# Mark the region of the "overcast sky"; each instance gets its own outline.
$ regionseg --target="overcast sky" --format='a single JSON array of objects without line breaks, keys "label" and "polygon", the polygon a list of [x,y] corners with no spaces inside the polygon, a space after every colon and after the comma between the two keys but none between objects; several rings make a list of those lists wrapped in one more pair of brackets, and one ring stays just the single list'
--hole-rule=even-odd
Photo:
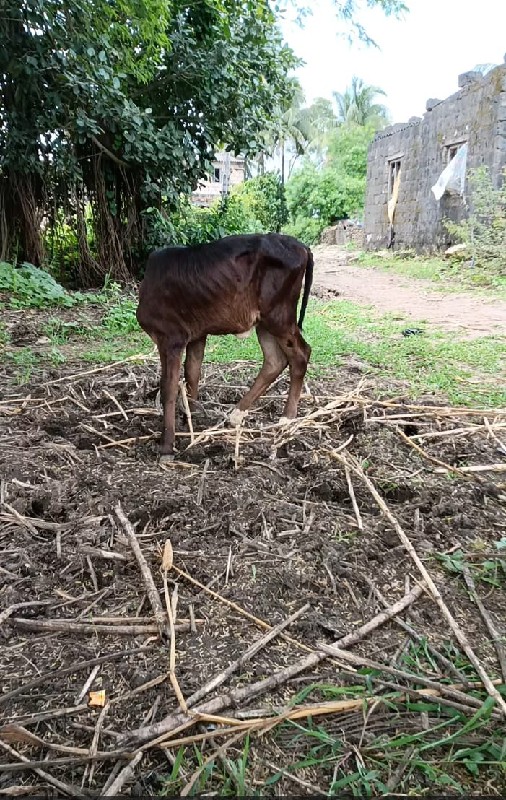
[{"label": "overcast sky", "polygon": [[502,63],[506,48],[506,0],[480,0],[476,2],[457,0],[404,0],[410,10],[401,20],[387,19],[378,9],[365,10],[359,19],[380,49],[357,43],[351,46],[338,34],[345,29],[338,21],[331,0],[311,0],[312,15],[306,19],[302,29],[287,18],[282,24],[285,39],[306,64],[297,71],[308,103],[319,96],[331,98],[332,90],[343,92],[354,74],[367,83],[381,87],[388,95],[382,101],[389,109],[394,122],[405,122],[412,116],[421,116],[425,111],[425,102],[430,97],[443,99],[458,90],[457,74],[473,69],[477,64]]}]

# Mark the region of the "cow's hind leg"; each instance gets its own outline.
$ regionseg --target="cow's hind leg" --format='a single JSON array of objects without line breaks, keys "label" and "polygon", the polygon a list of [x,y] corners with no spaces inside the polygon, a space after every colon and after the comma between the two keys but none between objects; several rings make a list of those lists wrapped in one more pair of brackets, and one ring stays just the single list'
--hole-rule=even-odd
[{"label": "cow's hind leg", "polygon": [[280,420],[280,424],[283,424],[297,416],[297,411],[303,384],[311,352],[311,348],[301,335],[300,331],[297,326],[292,333],[286,336],[278,336],[277,341],[280,347],[285,354],[289,362],[290,380],[289,391],[284,410],[283,415]]},{"label": "cow's hind leg", "polygon": [[205,350],[206,342],[206,336],[187,344],[186,355],[184,367],[184,372],[190,410],[193,411],[198,394],[198,386],[201,374],[201,368]]},{"label": "cow's hind leg", "polygon": [[264,362],[260,371],[252,386],[240,401],[231,414],[229,420],[231,425],[238,426],[244,417],[246,412],[251,406],[267,389],[281,373],[288,363],[288,359],[279,345],[275,337],[260,324],[257,327],[257,335],[263,354]]},{"label": "cow's hind leg", "polygon": [[182,345],[174,345],[164,341],[158,344],[161,362],[161,383],[160,390],[163,409],[163,428],[160,447],[160,463],[174,459],[175,426],[175,412],[179,383],[179,378],[183,349]]}]

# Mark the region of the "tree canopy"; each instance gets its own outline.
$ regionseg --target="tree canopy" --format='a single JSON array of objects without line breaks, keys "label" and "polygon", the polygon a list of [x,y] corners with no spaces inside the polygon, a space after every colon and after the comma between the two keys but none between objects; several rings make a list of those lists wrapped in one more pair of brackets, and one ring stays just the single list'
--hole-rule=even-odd
[{"label": "tree canopy", "polygon": [[[283,130],[297,131],[305,146],[323,133],[331,111],[326,103],[292,114],[296,87],[289,74],[299,61],[284,43],[276,22],[277,0],[138,0],[2,0],[0,19],[0,259],[47,264],[47,250],[54,247],[56,229],[63,224],[71,232],[75,242],[74,277],[81,284],[97,283],[106,275],[126,280],[136,273],[148,248],[154,245],[153,228],[179,204],[181,196],[188,196],[208,170],[216,149],[223,147],[250,157],[269,149],[269,143],[287,137]],[[379,6],[387,13],[397,13],[404,7],[400,0],[336,0],[336,13],[353,23],[361,7]]]},{"label": "tree canopy", "polygon": [[[49,225],[59,213],[72,221],[79,235],[81,281],[91,282],[107,272],[124,279],[131,274],[142,251],[151,208],[174,207],[181,193],[189,193],[205,173],[217,145],[247,154],[260,150],[264,134],[281,108],[289,103],[291,88],[286,75],[297,62],[292,52],[284,45],[266,0],[202,0],[197,4],[176,0],[37,0],[4,0],[0,27],[0,88],[3,100],[0,109],[0,224],[1,238],[0,257],[16,256],[39,265],[45,259],[41,221]],[[91,224],[96,248],[92,254],[85,207],[90,202],[92,210]]]}]

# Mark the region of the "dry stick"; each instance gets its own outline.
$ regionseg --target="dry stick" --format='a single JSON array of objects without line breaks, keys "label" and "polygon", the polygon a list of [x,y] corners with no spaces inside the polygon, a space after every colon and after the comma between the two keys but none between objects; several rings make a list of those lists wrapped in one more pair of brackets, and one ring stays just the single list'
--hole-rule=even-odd
[{"label": "dry stick", "polygon": [[308,602],[297,611],[267,632],[255,642],[237,659],[233,662],[223,671],[217,675],[188,698],[188,706],[193,706],[225,682],[232,674],[240,669],[273,639],[277,636],[310,608],[310,604]]},{"label": "dry stick", "polygon": [[239,461],[240,441],[241,435],[243,428],[243,421],[242,419],[236,427],[235,434],[234,459],[234,468],[236,472],[239,468]]},{"label": "dry stick", "polygon": [[169,594],[167,575],[173,565],[173,550],[171,542],[167,538],[165,544],[162,562],[164,593],[169,623],[170,635],[169,668],[169,678],[181,710],[185,714],[188,710],[187,705],[181,690],[176,676],[175,667],[176,646],[175,643],[175,622],[177,606],[177,582],[175,585],[172,601]]},{"label": "dry stick", "polygon": [[102,792],[101,796],[121,796],[121,791],[124,785],[133,775],[136,766],[142,759],[144,755],[144,752],[140,751],[135,756],[131,762],[124,767],[113,782]]},{"label": "dry stick", "polygon": [[[11,722],[18,724],[28,725],[37,724],[44,721],[51,720],[64,716],[69,716],[80,713],[88,710],[88,704],[81,704],[71,707],[50,710],[36,714],[10,718]],[[2,729],[0,727],[0,734]]]},{"label": "dry stick", "polygon": [[503,643],[504,638],[498,630],[490,615],[477,593],[474,580],[468,567],[464,565],[462,570],[464,579],[472,599],[475,603],[479,610],[489,632],[491,636],[494,647],[496,651],[502,674],[504,683],[506,684],[506,650]]},{"label": "dry stick", "polygon": [[113,369],[117,367],[136,360],[145,361],[152,359],[154,355],[154,350],[149,354],[145,354],[139,353],[120,361],[114,362],[105,366],[100,367],[80,372],[73,375],[66,375],[54,380],[40,384],[42,388],[45,387],[57,384],[63,381],[72,381],[84,377]]},{"label": "dry stick", "polygon": [[42,606],[55,604],[53,600],[45,600],[43,601],[29,601],[17,603],[10,606],[0,613],[0,626],[14,613],[19,610],[30,607]]},{"label": "dry stick", "polygon": [[[78,788],[62,782],[48,773],[39,768],[34,767],[33,770],[36,774],[48,783],[64,793],[71,796],[82,797],[82,791]],[[13,748],[6,743],[0,740],[0,747],[12,755],[25,764],[29,764],[29,759],[25,756],[19,753]]]},{"label": "dry stick", "polygon": [[28,682],[22,682],[20,686],[0,696],[0,705],[5,703],[20,694],[29,692],[32,689],[44,684],[45,682],[54,681],[64,676],[87,669],[96,665],[118,660],[123,659],[129,656],[147,652],[154,649],[154,645],[146,645],[141,647],[108,654],[89,660],[77,663],[67,668],[47,672]]},{"label": "dry stick", "polygon": [[[41,620],[18,618],[11,618],[11,624],[15,627],[30,631],[47,631],[56,632],[60,631],[94,635],[118,635],[135,636],[160,633],[160,624],[133,625],[106,625],[72,622],[74,621],[57,619],[45,620]],[[190,628],[190,623],[184,623],[176,626],[177,632],[187,632]]]},{"label": "dry stick", "polygon": [[195,438],[190,407],[189,405],[186,387],[184,380],[181,380],[179,384],[183,405],[187,418],[190,436],[190,443],[193,444]]},{"label": "dry stick", "polygon": [[421,684],[439,695],[447,696],[464,705],[480,708],[483,704],[481,700],[463,693],[460,689],[445,685],[422,676],[383,664],[362,656],[358,656],[333,645],[320,644],[320,646],[323,651],[355,666],[360,667],[366,666],[366,667],[377,670],[390,675]]},{"label": "dry stick", "polygon": [[[424,636],[417,632],[414,628],[399,617],[395,617],[395,622],[412,637],[419,642],[423,642],[426,648],[440,663],[451,674],[460,682],[467,687],[468,682],[464,674],[455,667],[453,663],[428,642]],[[368,576],[364,575],[365,580],[382,604],[388,608],[388,602],[374,583]]]},{"label": "dry stick", "polygon": [[139,544],[132,525],[124,513],[120,501],[115,507],[115,512],[123,527],[127,535],[130,544],[137,560],[141,573],[154,614],[156,623],[161,637],[164,638],[167,634],[167,628],[164,611],[161,603],[158,591],[156,587],[150,570]]},{"label": "dry stick", "polygon": [[41,738],[35,734],[29,731],[24,727],[15,723],[4,725],[1,730],[2,739],[10,743],[20,743],[31,746],[40,747],[47,747],[51,750],[79,756],[83,755],[87,755],[88,751],[87,749],[61,745],[52,743]]},{"label": "dry stick", "polygon": [[[99,738],[104,722],[105,716],[109,709],[109,702],[102,709],[98,717],[89,751],[89,756],[92,758],[97,755]],[[96,765],[92,760],[91,764],[87,765],[83,779],[83,785],[86,778],[86,770],[89,768],[88,782],[91,786]]]},{"label": "dry stick", "polygon": [[93,669],[85,683],[81,691],[75,701],[76,705],[80,704],[84,698],[94,681],[100,669],[100,665],[96,665]]},{"label": "dry stick", "polygon": [[453,467],[449,467],[446,469],[436,469],[434,473],[442,474],[449,471],[462,473],[463,474],[470,474],[482,472],[506,472],[506,464],[502,463],[493,464],[462,466],[457,469]]},{"label": "dry stick", "polygon": [[416,565],[424,579],[438,607],[454,634],[459,644],[463,649],[483,683],[489,695],[495,699],[502,712],[506,715],[506,702],[495,687],[473,650],[468,640],[444,602],[442,597],[430,574],[419,557],[411,542],[398,521],[392,513],[372,482],[355,461],[344,457],[340,453],[333,456],[344,466],[346,465],[363,481],[382,512],[394,528],[402,543]]},{"label": "dry stick", "polygon": [[203,498],[205,481],[210,462],[209,457],[205,461],[203,470],[200,481],[196,500],[196,504],[200,506],[202,503]]},{"label": "dry stick", "polygon": [[[207,703],[192,709],[194,713],[216,713],[233,705],[238,705],[279,686],[306,670],[314,667],[328,655],[323,651],[319,650],[311,652],[308,656],[260,681],[217,697]],[[336,641],[335,645],[341,647],[347,647],[359,641],[367,634],[407,608],[423,591],[422,586],[415,586],[409,595],[405,595],[388,609],[378,615],[355,631]],[[175,713],[153,725],[137,729],[129,733],[125,738],[128,743],[140,743],[149,741],[148,747],[153,746],[160,737],[165,738],[167,734],[178,728],[182,725],[193,724],[196,720],[180,713]],[[193,697],[189,697],[188,704],[193,701]],[[155,742],[150,741],[156,737]]]},{"label": "dry stick", "polygon": [[351,476],[348,468],[345,466],[345,474],[349,493],[355,515],[357,522],[358,530],[363,532],[363,524],[362,520],[356,499],[353,485],[351,480]]},{"label": "dry stick", "polygon": [[95,557],[99,557],[108,560],[115,560],[125,562],[129,561],[129,557],[123,554],[118,553],[86,545],[81,545],[78,547],[78,551],[84,554],[91,555]]},{"label": "dry stick", "polygon": [[489,434],[499,446],[500,450],[504,453],[506,453],[506,445],[502,441],[494,432],[493,428],[497,428],[501,429],[506,426],[500,423],[496,425],[491,426],[487,418],[484,418],[484,423],[487,430]]},{"label": "dry stick", "polygon": [[120,413],[128,423],[129,420],[128,415],[117,399],[105,388],[102,389],[104,393],[114,404],[118,408]]}]

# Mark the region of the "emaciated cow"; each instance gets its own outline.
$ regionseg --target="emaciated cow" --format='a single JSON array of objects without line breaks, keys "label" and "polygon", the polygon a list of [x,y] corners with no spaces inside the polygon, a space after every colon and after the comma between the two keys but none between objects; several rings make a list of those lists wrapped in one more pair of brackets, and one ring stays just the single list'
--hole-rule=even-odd
[{"label": "emaciated cow", "polygon": [[[160,462],[174,458],[175,412],[182,355],[186,347],[184,370],[190,408],[196,399],[207,335],[246,335],[255,327],[264,358],[263,365],[254,383],[230,415],[231,425],[239,425],[247,411],[289,364],[290,374],[289,391],[280,425],[295,417],[311,350],[301,333],[313,276],[313,256],[308,247],[293,237],[272,233],[265,234],[230,236],[208,244],[188,247],[169,247],[153,252],[148,259],[145,275],[140,287],[137,321],[157,345],[161,363],[160,393],[163,410],[163,430],[160,449]],[[299,318],[297,323],[297,306],[305,275],[305,283]]]}]

